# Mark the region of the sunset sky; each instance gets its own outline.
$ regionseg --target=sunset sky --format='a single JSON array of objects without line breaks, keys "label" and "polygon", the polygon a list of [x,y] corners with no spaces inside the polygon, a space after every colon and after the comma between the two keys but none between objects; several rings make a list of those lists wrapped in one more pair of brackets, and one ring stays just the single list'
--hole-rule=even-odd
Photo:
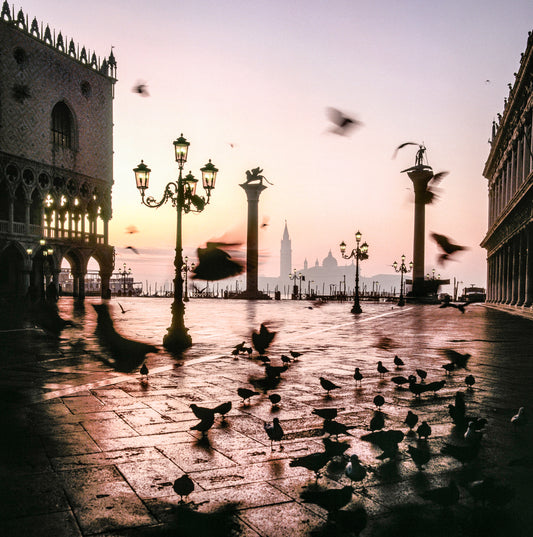
[{"label": "sunset sky", "polygon": [[[207,240],[226,234],[245,242],[246,196],[238,185],[245,180],[245,170],[260,166],[272,184],[260,197],[260,219],[267,218],[269,225],[260,231],[261,276],[279,276],[279,246],[286,219],[292,241],[294,267],[300,269],[306,257],[311,265],[331,250],[340,263],[338,245],[343,239],[351,249],[355,244],[354,234],[359,228],[369,245],[369,258],[363,265],[363,276],[392,272],[391,264],[403,254],[412,259],[413,201],[411,182],[401,170],[413,165],[416,147],[406,147],[392,160],[395,147],[405,141],[424,142],[433,171],[450,171],[443,181],[440,201],[426,209],[426,231],[441,233],[470,248],[444,267],[436,266],[437,251],[429,238],[426,243],[426,273],[434,267],[445,277],[486,285],[485,251],[479,246],[487,228],[487,183],[481,174],[488,154],[491,122],[502,109],[533,23],[532,0],[436,1],[281,0],[195,0],[191,2],[122,0],[80,2],[21,0],[15,7],[105,57],[113,46],[119,69],[114,106],[114,177],[111,243],[117,247],[117,268],[126,262],[140,281],[172,280],[176,213],[169,204],[155,211],[141,205],[132,170],[143,159],[153,172],[148,193],[159,199],[167,182],[178,177],[172,143],[181,133],[191,142],[186,170],[201,178],[199,170],[210,158],[220,170],[212,201],[203,213],[184,216],[184,248],[189,257]],[[330,133],[326,107],[335,107],[363,122],[363,126],[344,137]],[[150,96],[145,98],[131,91],[139,81],[146,82]],[[124,230],[133,224],[140,232],[129,236]],[[139,250],[139,256],[123,248],[130,244]]]}]

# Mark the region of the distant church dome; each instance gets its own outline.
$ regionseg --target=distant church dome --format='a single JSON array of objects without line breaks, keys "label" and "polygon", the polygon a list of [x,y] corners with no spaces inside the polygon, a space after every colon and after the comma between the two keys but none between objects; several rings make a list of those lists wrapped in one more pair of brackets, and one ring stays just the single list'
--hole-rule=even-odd
[{"label": "distant church dome", "polygon": [[332,254],[331,250],[330,250],[327,257],[323,259],[322,264],[323,268],[335,268],[339,265],[338,264],[337,260],[332,256]]}]

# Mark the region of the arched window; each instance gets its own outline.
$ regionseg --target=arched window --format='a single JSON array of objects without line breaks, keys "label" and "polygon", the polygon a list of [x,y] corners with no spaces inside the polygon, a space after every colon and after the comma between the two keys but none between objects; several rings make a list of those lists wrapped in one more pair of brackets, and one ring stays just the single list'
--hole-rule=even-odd
[{"label": "arched window", "polygon": [[64,102],[59,102],[54,107],[52,111],[52,125],[53,143],[56,145],[68,148],[72,148],[73,136],[73,119],[71,111]]}]

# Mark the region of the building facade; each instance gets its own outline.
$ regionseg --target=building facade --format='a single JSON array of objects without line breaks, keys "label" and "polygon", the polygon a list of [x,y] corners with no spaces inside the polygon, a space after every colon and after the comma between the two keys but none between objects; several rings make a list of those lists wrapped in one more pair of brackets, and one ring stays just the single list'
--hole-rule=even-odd
[{"label": "building facade", "polygon": [[503,113],[498,115],[498,122],[493,123],[490,152],[482,174],[488,179],[488,230],[481,244],[487,251],[487,302],[518,307],[531,307],[533,302],[533,143],[532,117],[533,113],[533,33],[529,32],[526,50],[522,55],[519,69],[515,76],[515,84],[509,84],[509,96],[505,99]]},{"label": "building facade", "polygon": [[92,257],[98,262],[103,296],[107,296],[114,263],[114,252],[108,241],[108,223],[111,218],[111,190],[113,182],[113,124],[112,109],[116,64],[113,54],[101,61],[96,55],[34,19],[30,20],[21,10],[17,12],[4,1],[0,16],[0,165],[0,297],[15,298],[27,294],[30,288],[39,295],[51,281],[58,288],[62,259],[69,260],[73,277],[73,294],[82,298],[85,293],[84,284],[88,261]]}]

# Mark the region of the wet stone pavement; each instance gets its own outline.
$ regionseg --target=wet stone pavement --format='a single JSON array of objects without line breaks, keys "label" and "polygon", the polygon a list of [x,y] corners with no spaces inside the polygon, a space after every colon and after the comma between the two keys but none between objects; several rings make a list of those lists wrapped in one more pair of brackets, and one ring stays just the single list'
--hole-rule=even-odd
[{"label": "wet stone pavement", "polygon": [[[60,299],[60,314],[76,321],[76,326],[65,329],[58,340],[37,329],[0,332],[1,472],[0,536],[238,536],[251,537],[356,535],[371,536],[520,536],[532,534],[533,418],[515,429],[509,420],[523,406],[530,417],[533,412],[533,321],[482,305],[469,306],[463,315],[457,309],[410,305],[400,309],[389,304],[363,304],[364,313],[357,317],[350,314],[350,303],[336,303],[309,310],[305,302],[250,303],[218,300],[192,300],[187,306],[187,321],[195,345],[178,359],[162,351],[148,355],[149,378],[114,371],[94,335],[95,315],[88,299],[84,308],[75,308],[71,299]],[[169,319],[169,300],[123,298],[123,316],[114,300],[111,304],[117,330],[130,337],[159,345]],[[350,443],[344,457],[333,457],[316,482],[313,471],[289,464],[297,457],[324,451],[324,421],[312,409],[338,407],[337,421],[351,428],[337,440]],[[457,390],[464,393],[466,414],[487,419],[478,455],[464,464],[440,450],[447,444],[468,445],[451,420],[447,405],[454,404]],[[232,356],[233,345],[247,341],[263,321],[277,334],[268,352],[272,365],[281,365],[281,356],[295,350],[302,353],[265,392],[265,369],[257,354]],[[382,449],[360,438],[370,431],[377,393],[386,400],[381,408],[385,428],[404,432],[396,457],[381,459]],[[307,492],[341,488],[352,485],[352,498],[337,514],[305,500]],[[425,393],[419,398],[390,381],[392,376],[415,374],[416,368],[428,371],[425,383],[447,381],[437,394]],[[213,407],[229,400],[233,405],[225,421],[219,415],[205,437],[190,428],[198,423],[189,405]],[[458,485],[459,500],[445,507],[423,497],[427,490],[448,486],[452,480]],[[425,443],[402,422],[410,409],[431,426],[431,434]],[[443,348],[471,354],[467,369],[458,369],[446,375],[442,365],[448,362]],[[356,454],[368,472],[362,481],[352,482],[344,472],[349,455]],[[485,501],[476,501],[471,492],[472,482],[492,478],[496,492]],[[286,435],[272,447],[262,425],[277,416]],[[194,490],[182,503],[172,484],[185,472],[194,481]],[[430,451],[430,460],[419,470],[407,450],[410,445]],[[341,386],[328,397],[319,382],[320,375]],[[237,393],[239,386],[260,391],[245,405]],[[360,388],[355,386],[354,368],[359,367],[364,377]],[[379,359],[389,371],[381,379],[376,367]],[[277,408],[267,398],[272,392],[282,396]],[[397,370],[392,360],[396,354],[406,363]],[[468,373],[476,379],[471,389],[464,382]]]}]

